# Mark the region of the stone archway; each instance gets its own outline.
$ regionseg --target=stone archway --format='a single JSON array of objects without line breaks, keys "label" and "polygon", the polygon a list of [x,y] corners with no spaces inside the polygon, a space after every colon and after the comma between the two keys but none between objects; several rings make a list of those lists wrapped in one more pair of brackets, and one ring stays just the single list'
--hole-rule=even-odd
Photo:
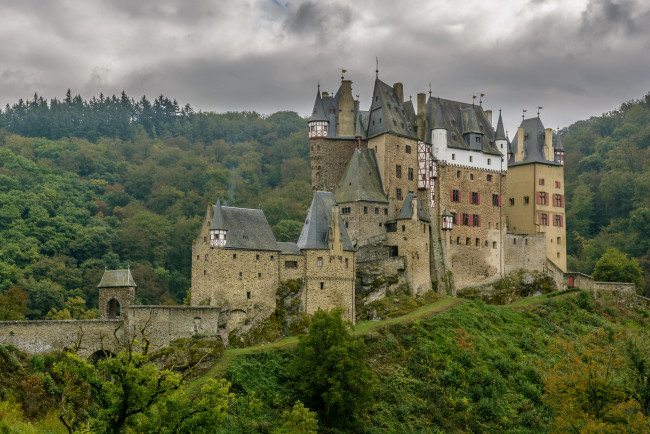
[{"label": "stone archway", "polygon": [[109,319],[115,319],[120,317],[120,305],[119,301],[115,298],[111,298],[108,302],[106,306],[106,317]]},{"label": "stone archway", "polygon": [[106,350],[100,350],[96,351],[88,357],[88,361],[89,361],[94,365],[96,365],[99,360],[115,357],[115,355],[113,352]]}]

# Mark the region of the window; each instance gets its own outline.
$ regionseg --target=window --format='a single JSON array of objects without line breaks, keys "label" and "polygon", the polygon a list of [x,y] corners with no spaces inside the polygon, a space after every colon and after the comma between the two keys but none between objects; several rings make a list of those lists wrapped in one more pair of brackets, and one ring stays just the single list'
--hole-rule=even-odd
[{"label": "window", "polygon": [[262,278],[262,273],[258,273],[258,278]]},{"label": "window", "polygon": [[559,181],[555,181],[555,187],[557,188],[561,188],[561,182]]},{"label": "window", "polygon": [[384,208],[384,215],[387,215],[388,213],[388,209],[386,208]]},{"label": "window", "polygon": [[509,201],[510,206],[514,206],[515,200],[514,198],[510,198]]},{"label": "window", "polygon": [[548,214],[544,213],[540,213],[539,222],[540,225],[547,226],[548,224]]},{"label": "window", "polygon": [[487,160],[487,165],[491,165],[491,160],[489,157]]},{"label": "window", "polygon": [[396,165],[396,178],[398,178],[398,179],[402,177],[402,170],[401,165]]},{"label": "window", "polygon": [[481,141],[481,140],[480,136],[476,136],[475,138],[475,142],[480,143]]},{"label": "window", "polygon": [[451,201],[454,202],[460,202],[460,191],[455,189],[454,188],[451,192]]},{"label": "window", "polygon": [[247,300],[248,298],[250,301],[251,297],[251,293],[252,292],[248,291],[246,293]]},{"label": "window", "polygon": [[495,240],[493,243],[493,249],[496,249],[497,247],[497,243]]},{"label": "window", "polygon": [[545,185],[544,182],[545,182],[543,178],[539,178],[539,185]]},{"label": "window", "polygon": [[242,279],[243,275],[243,274],[240,270],[239,275],[239,279]]},{"label": "window", "polygon": [[459,245],[460,245],[460,237],[457,237],[456,240],[456,244]]},{"label": "window", "polygon": [[414,172],[413,168],[408,168],[408,180],[413,180],[414,178]]},{"label": "window", "polygon": [[258,254],[256,254],[256,260],[260,260],[260,255]]},{"label": "window", "polygon": [[475,240],[475,245],[476,247],[480,247],[480,240],[481,239],[477,238]]},{"label": "window", "polygon": [[[452,160],[455,160],[455,154],[452,154]],[[455,137],[454,135],[454,139],[455,141]]]},{"label": "window", "polygon": [[473,226],[477,227],[480,226],[480,216],[476,214],[473,214],[472,220]]},{"label": "window", "polygon": [[298,262],[296,261],[285,261],[285,268],[288,269],[297,269],[298,267]]},{"label": "window", "polygon": [[368,214],[368,207],[366,206],[364,206],[364,214]]},{"label": "window", "polygon": [[525,196],[524,199],[524,204],[527,205],[529,204],[529,196]]},{"label": "window", "polygon": [[233,259],[237,259],[237,254],[233,254]]},{"label": "window", "polygon": [[348,228],[349,227],[349,223],[347,220],[345,223],[345,227]]},{"label": "window", "polygon": [[470,244],[470,238],[468,238],[470,237],[466,238],[466,242],[465,245],[469,246]]},{"label": "window", "polygon": [[538,192],[538,204],[541,205],[547,205],[547,199],[546,192]]},{"label": "window", "polygon": [[[474,180],[474,175],[472,174],[470,174],[470,180]],[[470,156],[470,160],[471,162],[471,158]]]},{"label": "window", "polygon": [[318,257],[317,260],[317,265],[318,267],[322,267],[323,265],[323,259],[322,257]]},{"label": "window", "polygon": [[389,248],[389,257],[395,257],[399,256],[398,246],[388,246]]},{"label": "window", "polygon": [[199,260],[200,258],[199,254],[198,256],[197,254],[196,260]]},{"label": "window", "polygon": [[208,261],[208,254],[205,254],[205,261]]},{"label": "window", "polygon": [[348,269],[349,267],[349,261],[347,257],[345,260],[345,268]]},{"label": "window", "polygon": [[557,194],[555,194],[554,197],[554,206],[557,207],[563,207],[564,205],[564,199],[563,195]]},{"label": "window", "polygon": [[465,213],[463,213],[462,216],[462,225],[466,225],[465,226],[469,225],[469,215]]},{"label": "window", "polygon": [[270,261],[274,261],[274,255],[271,255],[270,257]]},{"label": "window", "polygon": [[342,207],[341,210],[342,214],[346,214],[346,215],[351,213],[351,207]]},{"label": "window", "polygon": [[375,207],[374,211],[375,215],[378,215],[379,213],[379,208],[377,207]]},{"label": "window", "polygon": [[470,156],[469,159],[470,162],[473,162],[473,156]]},{"label": "window", "polygon": [[324,288],[324,282],[320,282],[320,289],[323,290]]},{"label": "window", "polygon": [[386,223],[385,228],[386,228],[386,232],[395,232],[397,231],[397,227],[396,223]]},{"label": "window", "polygon": [[405,151],[407,154],[411,154],[411,146],[409,145],[405,145]]},{"label": "window", "polygon": [[561,215],[555,215],[554,218],[554,226],[562,227],[563,225],[563,216]]},{"label": "window", "polygon": [[207,275],[207,271],[205,269],[203,275],[206,276]]},{"label": "window", "polygon": [[500,206],[500,196],[497,194],[492,194],[492,202],[493,206],[497,206],[496,207]]},{"label": "window", "polygon": [[405,232],[405,225],[402,225],[401,230],[402,228],[402,232]]},{"label": "window", "polygon": [[459,171],[461,170],[457,171],[457,178],[460,178],[461,176],[461,171]]},{"label": "window", "polygon": [[560,245],[561,243],[561,237],[557,237],[557,244]]},{"label": "window", "polygon": [[403,198],[402,194],[402,190],[399,188],[397,188],[396,191],[396,199],[398,200],[402,200]]},{"label": "window", "polygon": [[492,180],[492,176],[493,175],[489,174],[487,176],[487,182],[491,182]]},{"label": "window", "polygon": [[478,192],[471,192],[470,203],[473,204],[480,204],[480,196]]},{"label": "window", "polygon": [[207,238],[208,237],[204,236],[204,242],[207,242]]}]

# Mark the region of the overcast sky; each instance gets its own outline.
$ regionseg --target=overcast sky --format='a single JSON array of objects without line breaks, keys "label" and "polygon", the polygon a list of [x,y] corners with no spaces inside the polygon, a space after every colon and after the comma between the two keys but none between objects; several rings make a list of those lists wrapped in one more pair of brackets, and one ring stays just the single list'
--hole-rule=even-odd
[{"label": "overcast sky", "polygon": [[538,106],[543,106],[541,117],[546,126],[556,128],[617,108],[623,101],[644,96],[650,89],[650,2],[643,0],[427,0],[284,1],[280,0],[0,0],[0,104],[12,103],[37,93],[47,98],[62,98],[68,88],[87,99],[102,92],[109,95],[123,91],[137,99],[145,94],[152,99],[160,93],[197,109],[214,111],[253,110],[267,114],[280,110],[293,110],[303,115],[310,113],[318,80],[324,90],[336,91],[340,80],[340,68],[347,69],[346,78],[353,80],[353,93],[360,95],[362,110],[369,107],[375,71],[375,57],[379,59],[379,78],[388,83],[403,82],[405,97],[428,91],[430,82],[434,96],[471,102],[473,94],[485,93],[484,108],[502,110],[511,138],[525,108],[534,116]]}]

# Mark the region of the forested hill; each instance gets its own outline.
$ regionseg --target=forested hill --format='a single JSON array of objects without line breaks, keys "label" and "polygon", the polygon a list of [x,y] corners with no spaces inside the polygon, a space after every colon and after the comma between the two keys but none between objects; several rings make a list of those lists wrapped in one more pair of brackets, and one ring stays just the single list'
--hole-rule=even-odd
[{"label": "forested hill", "polygon": [[88,315],[83,309],[96,307],[98,283],[104,268],[131,267],[138,286],[137,296],[140,303],[182,302],[190,286],[191,248],[207,206],[219,197],[229,205],[263,209],[278,239],[296,241],[311,198],[306,121],[293,112],[279,112],[266,117],[254,112],[218,114],[194,112],[188,105],[184,108],[162,96],[151,103],[144,97],[137,102],[123,94],[119,97],[100,97],[85,101],[78,96],[47,102],[37,96],[32,101],[15,104],[0,113],[0,319],[30,318],[79,316]]},{"label": "forested hill", "polygon": [[591,273],[595,263],[608,247],[614,247],[638,259],[643,270],[646,284],[645,293],[650,293],[650,92],[644,98],[626,102],[617,110],[573,124],[563,131],[563,142],[567,151],[565,171],[567,203],[568,268],[572,270]]}]

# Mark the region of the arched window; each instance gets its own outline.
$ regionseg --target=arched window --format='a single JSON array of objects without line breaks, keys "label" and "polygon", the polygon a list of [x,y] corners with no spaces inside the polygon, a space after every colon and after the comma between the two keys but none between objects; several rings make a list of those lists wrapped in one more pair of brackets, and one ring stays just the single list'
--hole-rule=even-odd
[{"label": "arched window", "polygon": [[113,298],[111,299],[110,299],[107,305],[107,317],[110,319],[115,319],[119,317],[120,315],[120,304],[118,300],[114,298]]}]

